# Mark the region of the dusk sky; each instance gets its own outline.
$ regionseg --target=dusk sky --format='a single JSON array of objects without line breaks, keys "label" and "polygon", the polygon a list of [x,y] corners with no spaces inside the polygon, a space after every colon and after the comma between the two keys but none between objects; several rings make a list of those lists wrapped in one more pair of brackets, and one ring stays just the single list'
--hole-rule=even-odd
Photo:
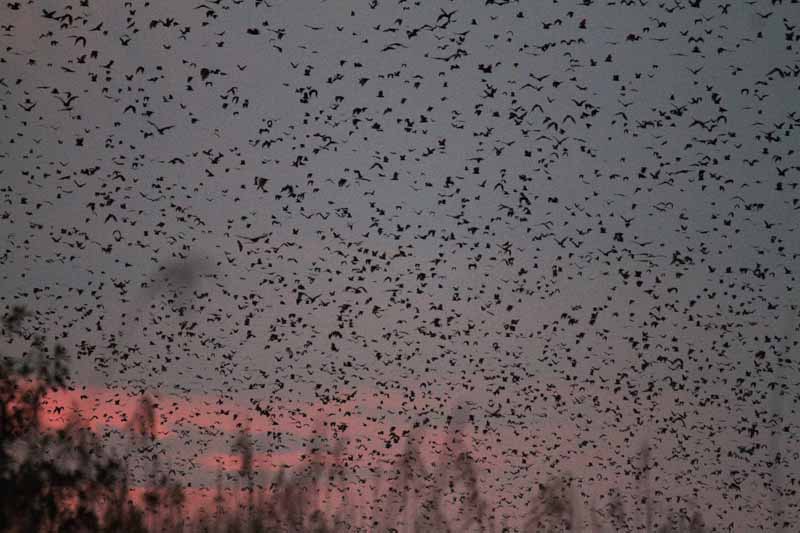
[{"label": "dusk sky", "polygon": [[[695,504],[718,530],[758,531],[778,505],[792,524],[800,520],[797,495],[777,499],[778,490],[795,491],[800,467],[797,275],[800,268],[800,31],[797,0],[743,2],[626,0],[569,2],[328,0],[116,2],[30,0],[0,5],[0,304],[29,306],[42,332],[64,343],[72,357],[72,393],[50,398],[53,425],[67,419],[73,400],[93,428],[120,446],[137,397],[156,397],[163,460],[192,488],[212,487],[219,466],[227,467],[236,433],[249,427],[263,471],[294,462],[320,428],[349,445],[354,485],[364,484],[400,453],[414,423],[436,442],[461,405],[473,453],[480,460],[482,483],[512,522],[522,516],[538,482],[565,470],[574,473],[583,501],[602,508],[611,487],[622,488],[634,510],[636,453],[648,441],[655,461],[651,479],[660,512]],[[431,462],[443,453],[435,442],[422,448]]]}]

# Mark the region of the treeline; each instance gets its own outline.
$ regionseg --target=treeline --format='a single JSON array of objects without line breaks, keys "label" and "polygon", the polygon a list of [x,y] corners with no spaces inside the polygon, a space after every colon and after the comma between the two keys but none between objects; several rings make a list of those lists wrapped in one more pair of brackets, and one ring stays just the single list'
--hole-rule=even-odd
[{"label": "treeline", "polygon": [[[452,454],[431,470],[426,467],[412,438],[387,478],[380,480],[386,490],[374,491],[374,501],[366,508],[348,503],[346,493],[335,511],[325,510],[324,486],[346,483],[346,468],[339,458],[345,452],[341,446],[332,451],[334,461],[319,460],[319,454],[309,453],[305,462],[294,468],[291,475],[280,471],[265,487],[255,483],[253,440],[246,432],[239,435],[231,451],[239,457],[239,498],[227,498],[220,478],[210,510],[203,508],[189,516],[184,507],[188,496],[180,483],[166,475],[156,453],[151,455],[148,476],[141,498],[133,498],[132,475],[127,461],[112,455],[76,415],[56,431],[42,424],[44,396],[68,386],[70,361],[62,345],[48,346],[44,335],[26,329],[27,310],[16,306],[3,315],[2,334],[16,356],[0,353],[0,531],[19,533],[80,532],[182,533],[186,532],[231,533],[375,531],[461,532],[472,531],[512,531],[496,513],[479,488],[477,465],[459,437],[458,427],[451,428],[450,447]],[[590,509],[587,525],[580,517],[571,477],[564,474],[539,485],[521,530],[528,532],[589,530],[594,533],[633,531],[702,533],[708,531],[699,512],[680,510],[663,517],[658,525],[649,493],[639,497],[643,504],[643,518],[628,515],[621,491],[613,492],[605,509]],[[152,450],[155,439],[156,412],[153,402],[143,397],[130,420],[132,444],[140,451]],[[460,489],[455,517],[446,516],[444,495],[457,485]],[[640,472],[649,470],[647,449],[640,457]]]}]

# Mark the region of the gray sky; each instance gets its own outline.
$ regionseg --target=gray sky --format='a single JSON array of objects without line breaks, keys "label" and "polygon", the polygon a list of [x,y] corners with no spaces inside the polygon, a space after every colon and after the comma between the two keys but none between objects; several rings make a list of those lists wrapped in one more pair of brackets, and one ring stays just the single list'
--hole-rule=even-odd
[{"label": "gray sky", "polygon": [[[222,0],[217,3],[7,3],[0,7],[0,101],[3,117],[0,145],[2,304],[28,303],[51,335],[62,335],[74,358],[75,382],[96,388],[121,387],[183,398],[224,397],[227,403],[315,402],[358,389],[357,411],[407,424],[425,409],[437,425],[458,399],[474,400],[476,435],[494,483],[525,487],[564,466],[576,469],[587,491],[601,505],[608,485],[635,489],[628,462],[646,437],[653,443],[664,508],[696,495],[710,523],[749,532],[764,524],[771,499],[772,420],[768,383],[785,387],[782,454],[787,482],[797,474],[796,365],[786,342],[797,328],[798,214],[800,207],[797,10],[793,3],[586,2],[263,2]],[[190,450],[202,455],[195,427],[170,447],[177,462]],[[411,397],[416,404],[383,413],[377,399]],[[536,455],[525,478],[511,481],[525,451]],[[228,450],[223,430],[207,449]]]}]

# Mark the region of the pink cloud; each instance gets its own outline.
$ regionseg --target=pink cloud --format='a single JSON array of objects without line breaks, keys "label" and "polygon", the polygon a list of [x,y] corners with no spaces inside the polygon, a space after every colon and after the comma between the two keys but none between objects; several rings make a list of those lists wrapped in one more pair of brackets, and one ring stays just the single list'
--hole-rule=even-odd
[{"label": "pink cloud", "polygon": [[[333,433],[342,433],[350,437],[366,437],[388,432],[392,425],[386,421],[360,414],[359,411],[378,410],[389,403],[402,407],[403,399],[389,397],[382,405],[369,394],[358,392],[354,398],[342,403],[302,402],[283,401],[262,407],[267,414],[258,414],[254,408],[228,400],[223,401],[208,395],[193,394],[184,396],[153,394],[158,423],[157,436],[163,438],[174,435],[176,428],[187,427],[209,428],[224,433],[235,433],[246,428],[253,434],[272,432],[289,434],[301,438],[311,438],[322,423]],[[122,430],[127,429],[141,396],[122,389],[108,389],[100,387],[84,387],[76,390],[59,390],[48,394],[43,400],[42,425],[51,428],[62,427],[72,416],[79,415],[93,431],[99,431],[103,426]]]}]

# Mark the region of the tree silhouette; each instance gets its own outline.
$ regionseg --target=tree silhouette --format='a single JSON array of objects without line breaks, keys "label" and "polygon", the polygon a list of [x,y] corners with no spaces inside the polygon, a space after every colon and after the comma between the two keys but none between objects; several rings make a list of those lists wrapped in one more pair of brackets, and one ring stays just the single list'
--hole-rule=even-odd
[{"label": "tree silhouette", "polygon": [[46,394],[66,387],[69,377],[67,352],[59,343],[48,349],[44,336],[24,326],[29,314],[24,307],[16,306],[2,318],[2,332],[11,346],[26,341],[29,345],[18,358],[3,354],[0,364],[0,495],[0,529],[16,532],[49,532],[144,531],[140,516],[136,510],[126,505],[128,494],[123,464],[105,453],[98,438],[87,427],[79,415],[73,415],[64,427],[54,431],[45,430],[41,425],[42,400]]}]

